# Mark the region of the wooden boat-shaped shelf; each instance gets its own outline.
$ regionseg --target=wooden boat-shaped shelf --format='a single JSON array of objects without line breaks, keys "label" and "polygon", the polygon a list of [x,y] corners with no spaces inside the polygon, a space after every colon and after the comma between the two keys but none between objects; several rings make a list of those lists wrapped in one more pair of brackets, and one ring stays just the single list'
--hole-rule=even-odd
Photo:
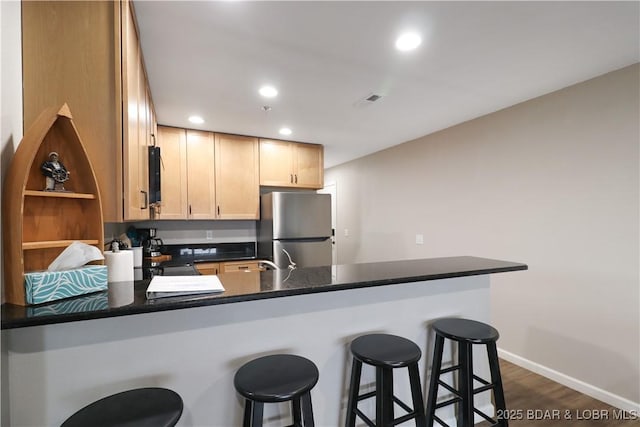
[{"label": "wooden boat-shaped shelf", "polygon": [[[45,110],[27,131],[17,149],[5,178],[2,203],[3,215],[3,242],[6,302],[26,306],[24,273],[46,270],[49,264],[68,246],[75,241],[80,241],[103,249],[104,235],[101,201],[94,172],[72,119],[68,106],[64,103],[62,107]],[[65,192],[45,191],[45,178],[41,171],[41,166],[53,151],[59,153],[61,161],[70,173],[70,179],[64,183]]]}]

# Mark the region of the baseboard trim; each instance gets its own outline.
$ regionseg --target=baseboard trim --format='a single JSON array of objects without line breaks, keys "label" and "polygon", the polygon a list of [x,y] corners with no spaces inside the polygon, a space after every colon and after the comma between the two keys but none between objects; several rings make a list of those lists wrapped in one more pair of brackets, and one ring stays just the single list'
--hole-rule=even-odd
[{"label": "baseboard trim", "polygon": [[507,361],[557,382],[565,386],[615,407],[632,413],[637,415],[640,414],[640,403],[632,401],[564,374],[542,365],[502,349],[498,349],[498,353],[499,357]]}]

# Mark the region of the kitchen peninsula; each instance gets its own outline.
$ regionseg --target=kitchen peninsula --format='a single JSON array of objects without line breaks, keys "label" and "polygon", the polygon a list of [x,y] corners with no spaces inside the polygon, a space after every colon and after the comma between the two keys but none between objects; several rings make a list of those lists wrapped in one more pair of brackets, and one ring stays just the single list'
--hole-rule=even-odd
[{"label": "kitchen peninsula", "polygon": [[[320,380],[313,394],[317,426],[339,425],[343,416],[349,372],[348,345],[353,338],[370,332],[384,332],[402,335],[419,343],[425,356],[420,364],[424,384],[430,358],[432,338],[428,325],[438,317],[457,316],[490,322],[489,291],[489,274],[528,269],[524,264],[472,257],[450,257],[429,259],[331,266],[259,272],[220,274],[225,293],[191,298],[175,298],[147,301],[144,296],[148,281],[111,284],[108,291],[41,306],[21,307],[5,304],[2,308],[3,343],[7,349],[11,425],[55,425],[79,408],[110,393],[143,386],[169,387],[181,395],[185,403],[185,410],[179,426],[228,426],[241,424],[242,402],[235,394],[232,383],[234,371],[249,359],[269,353],[296,353],[312,359],[320,369]],[[281,413],[275,408],[266,407],[266,416]],[[363,373],[363,381],[372,380],[371,373]]]}]

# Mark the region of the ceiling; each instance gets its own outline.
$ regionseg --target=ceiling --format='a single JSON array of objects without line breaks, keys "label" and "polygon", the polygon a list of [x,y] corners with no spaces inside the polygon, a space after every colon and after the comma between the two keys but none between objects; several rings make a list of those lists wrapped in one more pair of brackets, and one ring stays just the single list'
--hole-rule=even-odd
[{"label": "ceiling", "polygon": [[[640,2],[349,2],[134,1],[142,47],[159,124],[324,144],[326,168],[375,152],[640,61]],[[406,28],[422,33],[423,43],[413,52],[399,52],[394,47],[395,37]],[[277,98],[265,99],[257,93],[263,84],[275,85],[279,92]],[[192,125],[186,118],[194,114],[204,117],[203,125]],[[277,131],[284,125],[294,130],[290,137],[281,137]],[[375,104],[362,100],[373,93],[383,96]],[[261,108],[266,105],[273,107],[267,113]]]}]

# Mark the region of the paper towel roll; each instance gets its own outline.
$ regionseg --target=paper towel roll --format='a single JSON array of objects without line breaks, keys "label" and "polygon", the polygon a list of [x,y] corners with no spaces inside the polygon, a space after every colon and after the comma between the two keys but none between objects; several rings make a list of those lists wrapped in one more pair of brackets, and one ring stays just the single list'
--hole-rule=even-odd
[{"label": "paper towel roll", "polygon": [[124,250],[119,252],[105,251],[105,263],[108,268],[108,282],[134,281],[133,258],[134,260],[133,252],[129,250]]},{"label": "paper towel roll", "polygon": [[143,255],[142,251],[142,247],[134,247],[132,248],[134,259],[134,267],[142,267]]}]

